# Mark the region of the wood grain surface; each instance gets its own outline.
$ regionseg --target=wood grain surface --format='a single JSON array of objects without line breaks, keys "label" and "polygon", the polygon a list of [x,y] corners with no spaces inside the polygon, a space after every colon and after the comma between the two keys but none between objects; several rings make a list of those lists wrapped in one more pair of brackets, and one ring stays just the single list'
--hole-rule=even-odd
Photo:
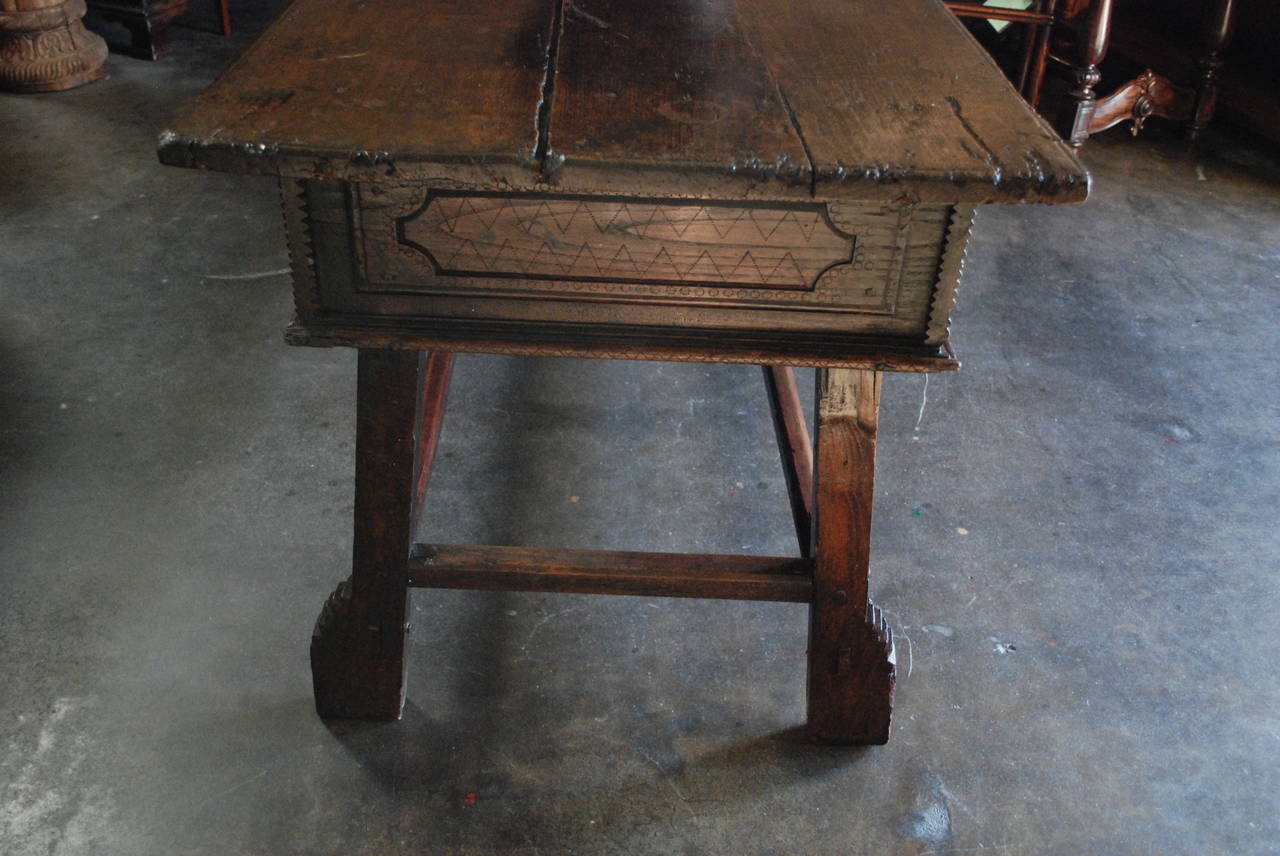
[{"label": "wood grain surface", "polygon": [[491,194],[438,192],[431,194],[420,209],[396,220],[398,244],[418,249],[430,260],[436,276],[664,284],[669,286],[730,285],[810,289],[829,268],[853,262],[855,238],[833,226],[822,205],[811,203],[718,204],[701,200],[686,202],[648,198]]},{"label": "wood grain surface", "polygon": [[557,172],[557,182],[574,187],[615,188],[621,173],[645,174],[652,186],[655,172],[695,173],[708,169],[737,171],[751,180],[777,183],[807,194],[811,184],[810,162],[763,56],[737,23],[733,3],[683,0],[647,0],[643,2],[576,0],[568,4],[558,54],[547,167]]},{"label": "wood grain surface", "polygon": [[500,3],[468,0],[297,0],[162,136],[161,159],[168,163],[227,171],[293,175],[360,175],[379,180],[400,177],[399,163],[417,175],[529,186],[538,182],[533,163],[538,136],[534,121],[552,37],[555,0],[504,0]]},{"label": "wood grain surface", "polygon": [[357,386],[353,564],[351,578],[340,583],[321,610],[311,641],[311,662],[317,712],[324,718],[398,719],[403,706],[408,602],[406,558],[411,544],[418,439],[425,357],[415,351],[363,350],[358,353]]},{"label": "wood grain surface", "polygon": [[418,0],[298,0],[160,139],[165,163],[224,170],[387,183],[429,181],[491,189],[539,189],[608,194],[718,196],[729,198],[850,198],[862,200],[940,202],[1080,201],[1087,194],[1087,173],[1071,152],[1014,92],[985,53],[938,0],[794,0],[657,0],[643,4],[618,0]]},{"label": "wood grain surface", "polygon": [[410,534],[417,530],[424,504],[442,426],[454,361],[454,353],[445,351],[431,351],[422,356],[417,404],[417,437],[414,464],[413,492],[409,526]]},{"label": "wood grain surface", "polygon": [[[813,340],[864,334],[920,341],[928,323],[951,209],[946,206],[748,201],[731,202],[564,197],[530,194],[476,196],[469,192],[447,192],[448,206],[438,211],[434,190],[359,186],[349,203],[338,182],[309,182],[306,197],[289,194],[286,205],[307,204],[308,243],[317,260],[324,309],[316,316],[300,305],[299,316],[306,325],[339,323],[341,315],[407,315],[475,320],[480,317],[543,322],[569,319],[580,324],[683,326],[791,334],[810,333]],[[351,234],[357,242],[356,264],[349,262]],[[301,242],[305,235],[294,228],[290,240]]]},{"label": "wood grain surface", "polygon": [[801,558],[724,555],[546,549],[542,548],[415,544],[409,563],[409,585],[420,587],[710,598],[796,602],[808,603],[811,595],[811,561]]},{"label": "wood grain surface", "polygon": [[896,675],[892,634],[880,610],[869,602],[869,576],[876,442],[883,375],[877,371],[818,370],[815,466],[816,510],[813,530],[814,590],[810,613],[807,732],[815,739],[839,743],[882,744],[888,741]]},{"label": "wood grain surface", "polygon": [[814,485],[813,450],[802,408],[793,367],[776,365],[762,367],[778,447],[792,511],[793,521],[802,555],[809,558],[812,552],[813,489]]},{"label": "wood grain surface", "polygon": [[[650,224],[633,220],[620,235],[552,209],[549,195],[515,194],[510,197],[540,213],[534,218],[508,218],[505,238],[467,228],[467,235],[489,248],[525,242],[526,255],[509,259],[517,270],[538,260],[524,230],[539,233],[576,267],[576,278],[493,275],[502,271],[454,271],[442,276],[428,252],[411,246],[417,214],[434,191],[418,186],[351,186],[343,182],[285,179],[281,189],[295,288],[296,319],[285,336],[291,344],[668,360],[855,367],[911,371],[943,371],[958,367],[946,339],[946,319],[956,290],[939,277],[958,276],[959,242],[949,206],[739,200],[735,203],[664,201],[661,218],[652,204],[653,228],[670,234],[639,236]],[[702,253],[744,260],[746,244],[711,247],[709,233],[725,228],[724,216],[745,217],[725,233],[749,229],[761,241],[751,259],[779,258],[782,223],[771,238],[763,216],[823,210],[831,231],[853,237],[853,256],[825,270],[810,288],[780,281],[772,268],[756,269],[762,281],[682,282],[651,278],[617,282],[621,270],[595,271],[596,261],[610,261],[620,246],[662,244],[670,261],[685,260],[676,273],[692,272]],[[715,221],[676,216],[676,212],[708,208],[720,212]],[[580,234],[575,247],[560,228],[572,225]],[[475,191],[449,191],[454,199],[471,200]],[[611,197],[598,199],[603,212],[618,202]],[[494,212],[477,210],[481,228]],[[423,247],[438,247],[439,229]],[[937,334],[925,342],[926,327]]]}]

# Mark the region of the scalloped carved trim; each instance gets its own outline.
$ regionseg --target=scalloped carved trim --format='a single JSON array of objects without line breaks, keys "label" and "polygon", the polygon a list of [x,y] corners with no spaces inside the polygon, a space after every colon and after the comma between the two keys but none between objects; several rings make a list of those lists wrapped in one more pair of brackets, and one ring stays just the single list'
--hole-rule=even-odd
[{"label": "scalloped carved trim", "polygon": [[893,684],[896,679],[896,652],[892,630],[879,607],[870,602],[868,602],[867,628],[870,632],[882,656],[876,660],[885,671],[891,686],[890,693],[892,694]]},{"label": "scalloped carved trim", "polygon": [[294,302],[295,316],[301,318],[315,317],[318,312],[319,296],[316,276],[311,226],[306,203],[306,184],[304,180],[281,178],[280,183],[281,204],[287,240],[290,265],[294,286]]},{"label": "scalloped carved trim", "polygon": [[956,304],[958,289],[967,252],[967,246],[975,213],[975,206],[955,206],[952,211],[951,221],[948,229],[925,340],[927,345],[943,345],[947,342],[951,312]]},{"label": "scalloped carved trim", "polygon": [[314,627],[311,643],[311,652],[313,657],[325,653],[326,646],[332,647],[336,641],[344,641],[341,636],[351,613],[352,584],[349,578],[338,583],[323,605]]}]

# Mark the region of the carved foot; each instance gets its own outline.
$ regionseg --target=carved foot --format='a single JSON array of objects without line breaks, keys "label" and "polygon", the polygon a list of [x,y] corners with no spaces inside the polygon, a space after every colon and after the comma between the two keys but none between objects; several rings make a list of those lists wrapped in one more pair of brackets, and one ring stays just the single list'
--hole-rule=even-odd
[{"label": "carved foot", "polygon": [[395,720],[400,718],[404,700],[405,668],[403,628],[390,628],[390,633],[398,633],[398,639],[384,639],[375,618],[355,604],[351,580],[340,582],[324,605],[315,626],[310,651],[316,709],[321,718]]},{"label": "carved foot", "polygon": [[[859,745],[882,745],[888,742],[896,682],[896,657],[892,631],[879,608],[869,603],[865,621],[850,629],[844,644],[823,662],[815,662],[811,652],[809,714],[807,732],[811,739],[824,742]],[[835,688],[815,696],[815,686],[831,687]],[[822,670],[825,674],[814,674],[814,670]]]},{"label": "carved foot", "polygon": [[107,46],[101,37],[86,30],[81,20],[86,10],[84,0],[4,0],[0,5],[0,89],[17,92],[38,92],[66,90],[104,77]]}]

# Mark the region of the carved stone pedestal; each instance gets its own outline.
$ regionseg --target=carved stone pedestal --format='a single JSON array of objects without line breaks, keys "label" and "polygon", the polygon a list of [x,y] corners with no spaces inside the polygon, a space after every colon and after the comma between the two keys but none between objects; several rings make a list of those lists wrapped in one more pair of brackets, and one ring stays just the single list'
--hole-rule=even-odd
[{"label": "carved stone pedestal", "polygon": [[0,89],[17,92],[60,91],[88,83],[104,76],[107,47],[104,39],[85,30],[81,20],[86,10],[84,0],[0,0]]}]

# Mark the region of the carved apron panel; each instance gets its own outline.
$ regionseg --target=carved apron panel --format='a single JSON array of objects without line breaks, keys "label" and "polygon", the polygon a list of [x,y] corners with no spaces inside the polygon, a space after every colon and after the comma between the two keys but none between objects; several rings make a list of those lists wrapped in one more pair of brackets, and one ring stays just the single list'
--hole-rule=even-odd
[{"label": "carved apron panel", "polygon": [[832,214],[825,203],[717,201],[543,194],[509,194],[403,186],[387,188],[356,186],[352,203],[366,291],[460,296],[484,294],[534,298],[558,295],[601,300],[679,302],[691,300],[716,305],[807,307],[856,313],[893,314],[898,297],[910,212],[902,207],[871,205]]}]

